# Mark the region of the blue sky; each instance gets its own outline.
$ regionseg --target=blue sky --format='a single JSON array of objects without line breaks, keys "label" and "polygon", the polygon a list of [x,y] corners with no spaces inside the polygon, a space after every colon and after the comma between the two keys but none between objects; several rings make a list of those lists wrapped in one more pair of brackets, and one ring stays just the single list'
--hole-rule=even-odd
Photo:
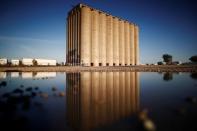
[{"label": "blue sky", "polygon": [[140,29],[140,59],[141,63],[154,63],[162,60],[162,54],[167,53],[171,54],[176,61],[188,61],[188,58],[193,55],[197,55],[197,5],[194,0],[71,0],[5,0],[0,0],[0,57],[15,58],[23,58],[23,57],[56,59],[60,62],[65,61],[66,43],[66,22],[67,12],[75,5],[79,3],[84,3],[96,8],[107,12],[113,15],[126,19],[139,25]]}]

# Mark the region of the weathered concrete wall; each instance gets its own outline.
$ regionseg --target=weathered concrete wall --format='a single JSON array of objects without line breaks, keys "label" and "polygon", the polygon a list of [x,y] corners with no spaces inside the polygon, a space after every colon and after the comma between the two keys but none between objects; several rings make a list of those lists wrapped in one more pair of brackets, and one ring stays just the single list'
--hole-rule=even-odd
[{"label": "weathered concrete wall", "polygon": [[75,56],[74,60],[74,64],[77,65],[77,62],[78,58],[77,60],[78,54],[78,40],[79,42],[78,35],[78,22],[79,16],[78,18],[78,13],[76,10],[75,17],[75,47],[74,58]]},{"label": "weathered concrete wall", "polygon": [[78,18],[77,16],[78,20],[77,18],[77,27],[78,25],[77,32],[77,41],[78,39],[77,44],[77,62],[79,65],[80,61],[80,54],[81,56],[80,51],[80,44],[81,42],[80,39],[81,41],[80,37],[81,33],[80,34],[81,29],[80,31],[81,26],[80,28],[81,24],[80,26],[81,23],[80,18],[81,20],[81,15],[79,10],[77,13]]},{"label": "weathered concrete wall", "polygon": [[130,55],[129,42],[129,23],[127,22],[123,25],[126,25],[124,27],[125,31],[124,36],[125,34],[125,63],[126,65],[130,65]]},{"label": "weathered concrete wall", "polygon": [[112,16],[108,15],[110,16],[107,16],[107,32],[106,41],[107,39],[106,45],[107,49],[106,54],[106,62],[107,64],[108,62],[109,66],[113,66],[113,20]]},{"label": "weathered concrete wall", "polygon": [[134,47],[135,49],[134,42],[135,42],[134,37],[134,25],[132,24],[130,25],[131,37],[131,51],[130,55],[131,53],[130,61],[132,65],[135,65],[135,52]]},{"label": "weathered concrete wall", "polygon": [[114,62],[117,67],[119,64],[119,22],[118,18],[114,18],[113,21],[113,64]]},{"label": "weathered concrete wall", "polygon": [[123,21],[122,24],[122,34],[123,32],[122,37],[122,53],[123,51],[122,56],[122,66],[125,66],[125,27],[124,29],[125,25],[125,21]]},{"label": "weathered concrete wall", "polygon": [[92,35],[91,44],[91,49],[92,47],[91,51],[92,57],[91,56],[91,61],[94,65],[95,66],[99,66],[99,15],[98,11],[93,10],[92,12],[91,10],[92,18],[92,26],[91,35],[92,33],[91,37]]},{"label": "weathered concrete wall", "polygon": [[90,66],[91,60],[91,15],[90,8],[86,7],[82,7],[81,10],[81,63],[87,66]]},{"label": "weathered concrete wall", "polygon": [[73,56],[72,54],[73,59],[72,64],[75,65],[76,63],[75,64],[76,54],[75,52],[76,48],[76,40],[77,42],[76,35],[77,34],[76,27],[77,27],[76,24],[77,20],[76,22],[76,12],[73,12],[73,48],[72,52]]},{"label": "weathered concrete wall", "polygon": [[131,65],[131,36],[130,23],[128,25],[128,65]]},{"label": "weathered concrete wall", "polygon": [[129,22],[116,17],[110,15],[101,11],[92,8],[85,5],[81,5],[73,9],[69,14],[67,21],[68,30],[67,39],[67,63],[71,65],[75,65],[82,64],[88,66],[92,65],[95,66],[106,66],[106,64],[110,66],[116,65],[117,66],[122,65],[120,66],[131,65],[139,65],[139,30],[137,26]]},{"label": "weathered concrete wall", "polygon": [[71,63],[73,66],[73,60],[74,62],[73,58],[74,59],[73,53],[74,47],[74,25],[75,27],[74,22],[74,12],[72,12],[72,15],[71,20],[72,18],[71,26],[72,30],[71,28],[72,32],[72,36],[71,43]]},{"label": "weathered concrete wall", "polygon": [[99,40],[100,45],[100,49],[99,47],[100,52],[99,54],[100,58],[99,56],[100,63],[102,63],[102,66],[106,66],[106,15],[102,13],[99,14],[100,23],[99,26],[100,24],[99,31],[99,38],[100,42]]},{"label": "weathered concrete wall", "polygon": [[138,65],[139,65],[139,30],[138,26],[135,26],[135,48],[134,46],[135,50],[135,64]]},{"label": "weathered concrete wall", "polygon": [[125,54],[125,50],[124,43],[125,43],[124,38],[124,21],[120,20],[119,23],[120,27],[119,25],[119,63],[122,65],[126,64],[125,63],[125,56],[124,58]]}]

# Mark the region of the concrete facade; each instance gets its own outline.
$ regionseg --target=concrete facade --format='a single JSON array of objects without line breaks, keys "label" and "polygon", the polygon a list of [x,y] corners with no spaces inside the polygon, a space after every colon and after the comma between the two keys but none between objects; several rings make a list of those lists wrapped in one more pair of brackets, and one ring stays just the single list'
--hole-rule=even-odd
[{"label": "concrete facade", "polygon": [[67,22],[67,40],[66,63],[69,65],[73,65],[96,66],[118,66],[139,65],[139,30],[138,26],[125,20],[116,17],[104,12],[82,4],[80,4],[75,7],[68,13]]}]

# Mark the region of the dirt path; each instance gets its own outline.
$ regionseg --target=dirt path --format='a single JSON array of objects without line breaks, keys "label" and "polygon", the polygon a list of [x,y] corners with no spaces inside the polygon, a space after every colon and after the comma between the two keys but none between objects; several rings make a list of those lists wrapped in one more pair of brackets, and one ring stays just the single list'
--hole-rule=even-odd
[{"label": "dirt path", "polygon": [[131,66],[123,67],[118,66],[116,67],[112,66],[100,67],[91,67],[73,66],[57,66],[33,67],[0,67],[0,71],[2,72],[7,71],[16,71],[33,72],[69,72],[73,72],[90,71],[131,71],[148,72],[197,72],[197,65],[174,65],[168,66],[164,65],[160,66],[156,65],[149,66],[143,65],[139,65],[141,66]]}]

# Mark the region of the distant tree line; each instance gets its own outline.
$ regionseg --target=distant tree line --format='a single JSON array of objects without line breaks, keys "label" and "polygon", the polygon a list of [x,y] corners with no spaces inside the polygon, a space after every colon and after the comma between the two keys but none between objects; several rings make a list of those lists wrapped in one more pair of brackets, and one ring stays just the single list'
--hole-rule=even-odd
[{"label": "distant tree line", "polygon": [[188,59],[192,62],[197,62],[197,55],[195,55],[191,57]]},{"label": "distant tree line", "polygon": [[[163,65],[165,61],[165,63],[166,65],[170,65],[179,64],[178,62],[173,62],[173,58],[172,55],[168,54],[163,54],[162,59],[163,57],[163,63],[162,61],[158,62],[158,65]],[[189,59],[192,63],[196,63],[197,65],[197,55],[193,55],[195,56],[191,56]]]},{"label": "distant tree line", "polygon": [[167,65],[171,65],[173,63],[172,59],[172,55],[168,54],[163,54],[162,59],[163,57],[163,63],[162,61],[158,62],[158,65],[163,65],[165,61],[166,66]]},{"label": "distant tree line", "polygon": [[165,54],[161,57],[163,57],[164,62],[166,62],[166,64],[171,64],[172,62],[172,55],[166,54]]}]

